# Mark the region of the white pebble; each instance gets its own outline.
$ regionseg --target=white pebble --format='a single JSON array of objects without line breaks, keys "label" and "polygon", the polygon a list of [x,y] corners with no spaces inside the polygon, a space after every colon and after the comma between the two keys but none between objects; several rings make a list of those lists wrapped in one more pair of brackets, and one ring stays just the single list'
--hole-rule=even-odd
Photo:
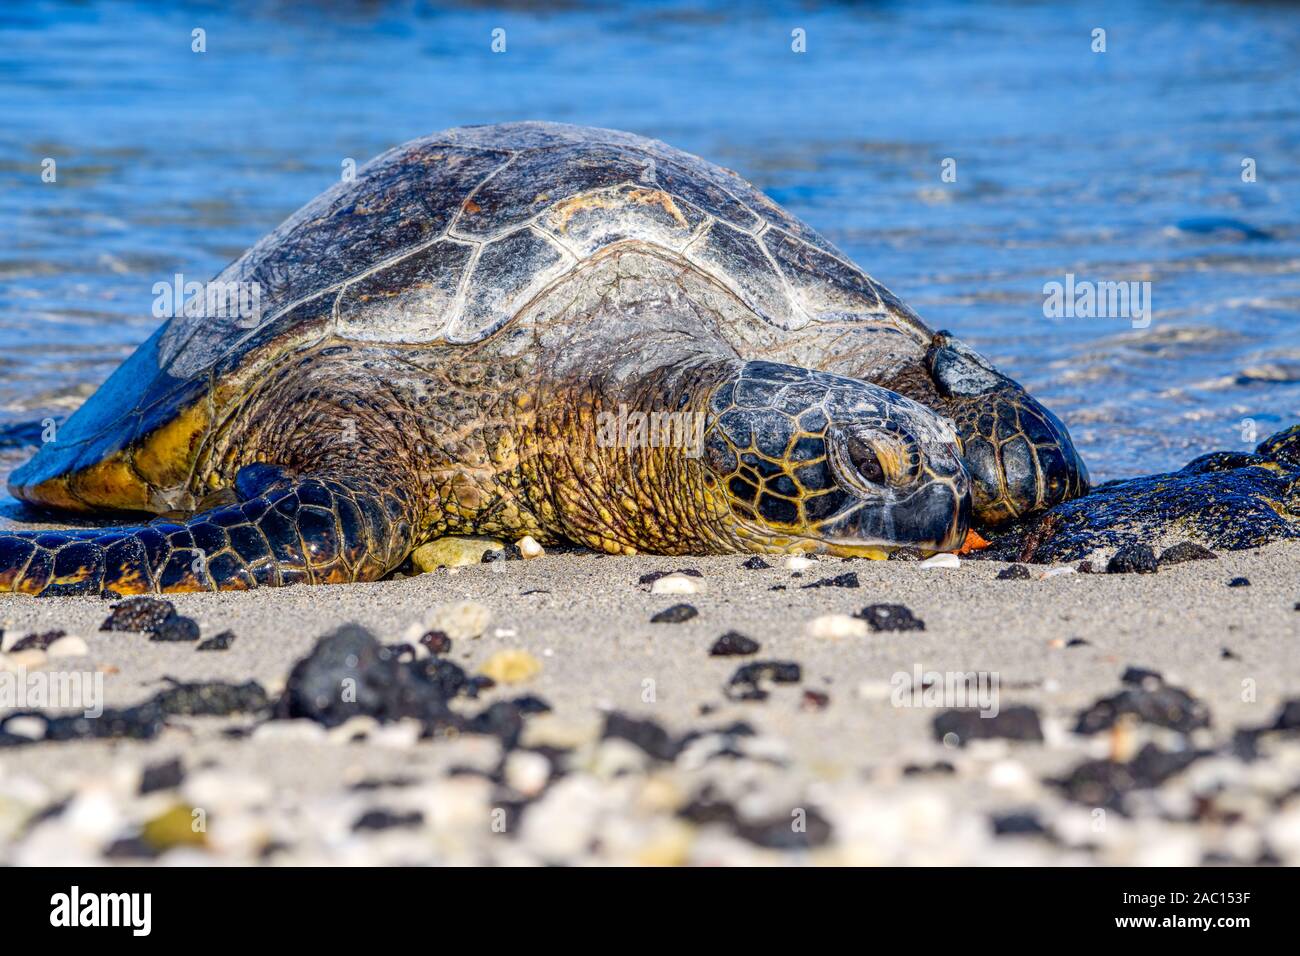
[{"label": "white pebble", "polygon": [[920,562],[918,567],[927,568],[958,568],[961,562],[959,558],[956,554],[948,552],[943,552],[934,555]]},{"label": "white pebble", "polygon": [[79,636],[69,635],[53,641],[47,649],[48,657],[53,658],[81,657],[89,655],[89,649],[85,640]]},{"label": "white pebble", "polygon": [[652,594],[680,595],[701,593],[704,589],[704,585],[701,579],[677,573],[673,573],[657,579],[653,583],[651,590]]},{"label": "white pebble", "polygon": [[1057,576],[1076,573],[1076,568],[1069,566],[1062,566],[1049,569],[1037,576],[1041,580]]},{"label": "white pebble", "polygon": [[491,618],[491,611],[483,605],[472,601],[463,601],[438,608],[427,620],[427,630],[441,630],[454,640],[477,638],[483,634],[487,627]]},{"label": "white pebble", "polygon": [[12,652],[4,656],[9,669],[16,669],[20,668],[27,669],[39,667],[46,663],[48,656],[47,651],[37,648],[31,648]]},{"label": "white pebble", "polygon": [[801,555],[794,555],[786,558],[784,562],[785,569],[798,573],[808,569],[816,563],[814,559]]},{"label": "white pebble", "polygon": [[504,771],[505,782],[514,790],[527,797],[534,797],[542,791],[549,780],[551,769],[549,760],[540,753],[516,750],[507,759]]},{"label": "white pebble", "polygon": [[868,627],[865,621],[861,619],[842,614],[831,614],[818,617],[807,623],[806,629],[809,636],[816,638],[838,638],[865,637],[868,632]]},{"label": "white pebble", "polygon": [[45,737],[47,723],[43,717],[35,716],[17,716],[9,719],[5,724],[5,731],[10,734],[33,740],[41,740]]},{"label": "white pebble", "polygon": [[531,559],[543,556],[545,553],[544,549],[531,535],[527,535],[517,541],[516,545],[519,549],[521,554],[524,559]]}]

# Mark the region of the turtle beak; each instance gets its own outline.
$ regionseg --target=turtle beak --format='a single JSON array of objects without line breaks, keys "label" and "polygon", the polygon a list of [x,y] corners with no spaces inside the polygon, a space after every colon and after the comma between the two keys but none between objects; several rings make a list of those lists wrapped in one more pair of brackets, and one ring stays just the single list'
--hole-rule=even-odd
[{"label": "turtle beak", "polygon": [[1090,485],[1087,468],[1075,450],[1064,423],[1025,392],[1021,386],[995,369],[987,360],[945,331],[936,335],[927,352],[926,365],[958,433],[964,462],[971,479],[975,521],[993,526],[1086,493]]}]

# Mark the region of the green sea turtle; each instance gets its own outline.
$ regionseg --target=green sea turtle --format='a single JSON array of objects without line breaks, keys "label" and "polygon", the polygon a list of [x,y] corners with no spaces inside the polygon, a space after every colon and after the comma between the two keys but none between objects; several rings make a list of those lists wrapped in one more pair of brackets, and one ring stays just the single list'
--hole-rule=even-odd
[{"label": "green sea turtle", "polygon": [[25,502],[82,512],[131,511],[168,516],[144,526],[0,535],[0,589],[47,594],[197,590],[376,579],[423,543],[460,534],[569,540],[610,552],[824,551],[863,555],[879,544],[955,549],[966,537],[970,514],[990,523],[1057,502],[1086,489],[1087,475],[1061,423],[985,360],[945,333],[936,333],[838,251],[735,174],[660,143],[626,133],[540,123],[452,129],[393,149],[310,203],[226,269],[212,285],[260,292],[261,318],[214,310],[204,295],[154,333],[26,464],[11,474],[9,490]]}]

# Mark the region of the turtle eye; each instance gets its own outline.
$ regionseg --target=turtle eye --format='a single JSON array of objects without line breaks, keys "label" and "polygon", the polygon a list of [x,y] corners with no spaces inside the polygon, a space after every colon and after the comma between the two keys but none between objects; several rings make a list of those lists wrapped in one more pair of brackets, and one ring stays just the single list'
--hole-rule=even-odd
[{"label": "turtle eye", "polygon": [[884,469],[877,454],[871,446],[856,436],[851,436],[847,442],[847,452],[849,459],[859,475],[874,484],[883,484],[885,480]]},{"label": "turtle eye", "polygon": [[879,453],[870,439],[852,431],[833,430],[828,437],[828,460],[836,480],[843,488],[860,497],[872,498],[881,496],[889,482]]}]

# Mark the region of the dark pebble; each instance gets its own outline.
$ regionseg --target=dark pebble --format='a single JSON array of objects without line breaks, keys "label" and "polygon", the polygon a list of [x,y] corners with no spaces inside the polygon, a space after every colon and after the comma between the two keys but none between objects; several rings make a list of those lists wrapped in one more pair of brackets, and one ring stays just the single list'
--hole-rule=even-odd
[{"label": "dark pebble", "polygon": [[755,570],[770,569],[772,566],[756,554],[742,563],[741,568],[749,570]]},{"label": "dark pebble", "polygon": [[139,792],[142,795],[161,790],[174,789],[182,783],[185,776],[182,763],[178,757],[171,760],[162,762],[147,766],[142,773]]},{"label": "dark pebble", "polygon": [[1020,836],[1045,834],[1046,830],[1040,821],[1036,813],[1032,811],[1025,811],[992,817],[992,824],[995,835],[1002,836]]},{"label": "dark pebble", "polygon": [[1293,731],[1300,730],[1300,698],[1295,698],[1284,702],[1272,729],[1280,731]]},{"label": "dark pebble", "polygon": [[463,686],[464,672],[452,663],[449,669],[437,666],[451,663],[433,658],[404,665],[367,630],[355,624],[346,624],[321,637],[309,655],[293,666],[283,695],[276,706],[277,718],[308,718],[331,728],[356,715],[367,715],[384,722],[407,718],[435,721],[448,715],[449,686]]},{"label": "dark pebble", "polygon": [[995,716],[981,717],[978,709],[955,709],[946,711],[935,718],[933,726],[934,738],[941,742],[951,733],[957,737],[960,746],[965,746],[969,740],[997,738],[1026,741],[1043,741],[1040,719],[1037,710],[1028,706],[1020,705],[1002,709]]},{"label": "dark pebble", "polygon": [[1172,565],[1190,561],[1218,559],[1218,555],[1211,550],[1199,544],[1192,542],[1182,542],[1167,549],[1159,556],[1158,561],[1159,565]]},{"label": "dark pebble", "polygon": [[853,572],[847,572],[837,576],[825,578],[809,584],[803,585],[801,589],[808,589],[828,587],[851,588],[860,588],[860,582],[857,574]]},{"label": "dark pebble", "polygon": [[1076,571],[1079,573],[1088,574],[1096,573],[1092,561],[1085,560],[1080,562],[1076,567]]},{"label": "dark pebble", "polygon": [[1241,658],[1237,654],[1227,647],[1221,649],[1220,657],[1224,660],[1240,660]]},{"label": "dark pebble", "polygon": [[709,650],[710,656],[742,656],[757,653],[760,649],[760,644],[755,640],[736,631],[728,631],[718,638]]},{"label": "dark pebble", "polygon": [[433,656],[445,655],[451,652],[453,644],[449,636],[441,630],[431,630],[420,636],[419,643],[425,646]]},{"label": "dark pebble", "polygon": [[1000,580],[1029,579],[1031,575],[1028,569],[1022,565],[1018,564],[1013,564],[997,573],[996,578]]},{"label": "dark pebble", "polygon": [[701,578],[702,574],[698,569],[683,568],[672,571],[658,571],[645,574],[639,578],[639,583],[643,585],[652,585],[656,581],[672,574],[679,574],[692,577]]},{"label": "dark pebble", "polygon": [[382,809],[374,809],[366,812],[354,822],[352,827],[353,831],[377,831],[403,827],[418,827],[424,822],[424,816],[420,811],[398,812]]},{"label": "dark pebble", "polygon": [[765,700],[770,694],[759,684],[769,681],[773,683],[798,683],[802,678],[802,668],[796,661],[757,661],[740,666],[729,679],[725,692],[729,699],[736,700],[758,701]]},{"label": "dark pebble", "polygon": [[1071,638],[1066,645],[1068,647],[1090,646],[1090,642],[1085,639],[1079,638]]},{"label": "dark pebble", "polygon": [[1153,744],[1146,744],[1133,760],[1126,763],[1107,760],[1087,761],[1075,767],[1068,777],[1054,782],[1062,788],[1069,799],[1088,806],[1121,809],[1123,797],[1130,791],[1155,787],[1182,771],[1207,752],[1189,750],[1170,752],[1161,750]]},{"label": "dark pebble", "polygon": [[480,563],[490,563],[500,561],[522,560],[522,552],[516,544],[512,543],[508,543],[501,549],[494,549],[484,552]]},{"label": "dark pebble", "polygon": [[927,765],[909,764],[903,767],[902,772],[903,776],[915,776],[938,775],[946,776],[955,774],[956,770],[953,764],[947,761],[938,761],[932,764]]},{"label": "dark pebble", "polygon": [[24,637],[14,644],[8,651],[12,652],[33,649],[45,650],[56,640],[64,636],[67,632],[60,630],[54,630],[39,634],[30,634]]},{"label": "dark pebble", "polygon": [[925,630],[925,623],[914,616],[908,608],[900,604],[874,604],[865,607],[853,616],[866,620],[871,630],[876,632]]},{"label": "dark pebble", "polygon": [[169,642],[188,642],[197,641],[200,636],[200,629],[198,623],[191,618],[174,615],[163,622],[153,630],[150,637],[150,641]]},{"label": "dark pebble", "polygon": [[1121,547],[1107,563],[1107,573],[1115,574],[1128,573],[1155,573],[1157,569],[1157,562],[1154,552],[1149,546],[1142,544],[1129,544]]},{"label": "dark pebble", "polygon": [[699,615],[697,609],[688,604],[683,603],[671,606],[657,613],[650,619],[650,623],[682,623]]},{"label": "dark pebble", "polygon": [[1237,577],[1230,580],[1227,585],[1228,587],[1233,588],[1250,586],[1250,581],[1244,577]]},{"label": "dark pebble", "polygon": [[799,808],[786,815],[760,821],[750,821],[740,820],[734,829],[737,836],[764,848],[780,850],[806,850],[824,845],[830,841],[832,830],[830,823],[813,808]]},{"label": "dark pebble", "polygon": [[196,647],[196,651],[222,651],[227,650],[231,647],[236,636],[233,631],[227,630],[202,641]]},{"label": "dark pebble", "polygon": [[679,744],[666,729],[653,720],[633,718],[619,712],[610,712],[606,716],[602,739],[621,739],[630,742],[654,759],[672,762],[680,751]]},{"label": "dark pebble", "polygon": [[1121,683],[1139,686],[1155,686],[1163,683],[1163,677],[1159,672],[1134,666],[1128,666],[1121,676]]},{"label": "dark pebble", "polygon": [[101,624],[100,631],[129,631],[146,632],[155,630],[170,618],[176,615],[174,605],[169,601],[146,597],[133,597],[112,606],[110,616]]},{"label": "dark pebble", "polygon": [[813,690],[805,690],[801,700],[801,709],[808,711],[820,711],[825,709],[829,706],[830,698],[828,694],[824,692]]},{"label": "dark pebble", "polygon": [[1210,713],[1206,706],[1182,689],[1161,684],[1154,687],[1143,684],[1099,700],[1079,714],[1074,733],[1089,735],[1111,728],[1120,716],[1131,715],[1144,722],[1186,733],[1210,726]]},{"label": "dark pebble", "polygon": [[112,842],[103,852],[103,858],[109,860],[146,860],[155,859],[161,855],[161,851],[156,848],[139,836],[133,836],[118,839]]}]

